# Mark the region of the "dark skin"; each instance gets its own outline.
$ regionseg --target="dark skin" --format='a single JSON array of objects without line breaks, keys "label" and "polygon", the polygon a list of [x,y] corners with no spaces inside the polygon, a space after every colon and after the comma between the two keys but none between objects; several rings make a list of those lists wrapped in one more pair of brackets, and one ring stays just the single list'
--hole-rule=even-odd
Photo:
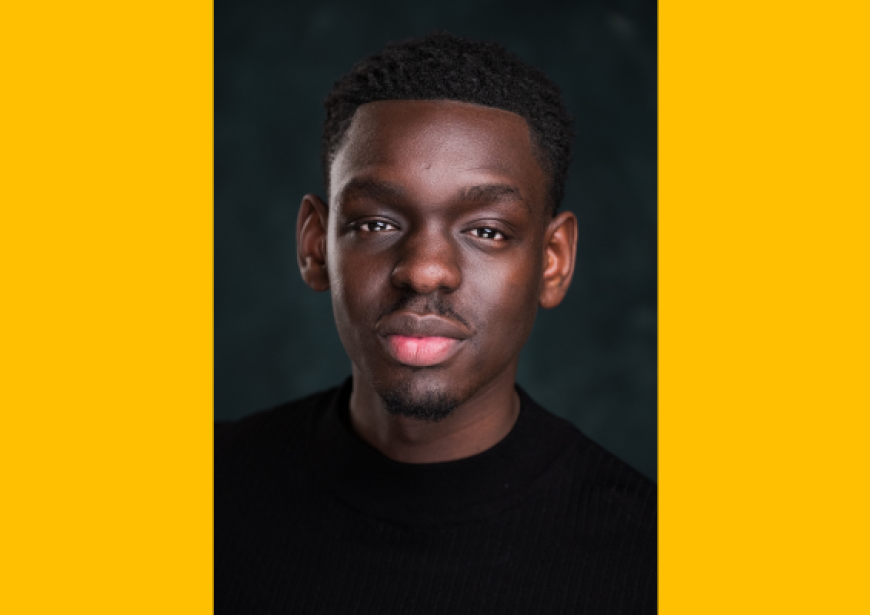
[{"label": "dark skin", "polygon": [[[521,407],[514,385],[520,351],[531,331],[538,306],[551,309],[562,301],[572,278],[576,249],[576,218],[570,211],[551,216],[546,201],[548,178],[535,155],[527,122],[519,116],[503,110],[452,101],[381,101],[360,106],[331,167],[329,205],[312,193],[303,197],[297,224],[298,259],[304,281],[316,291],[330,290],[339,335],[351,359],[354,386],[350,403],[351,423],[361,437],[391,459],[408,463],[444,462],[474,455],[495,445],[512,429]],[[381,396],[393,390],[412,402],[445,394],[456,401],[456,410],[437,423],[388,413]],[[410,341],[445,340],[450,351],[431,365],[412,364],[394,348]]]}]

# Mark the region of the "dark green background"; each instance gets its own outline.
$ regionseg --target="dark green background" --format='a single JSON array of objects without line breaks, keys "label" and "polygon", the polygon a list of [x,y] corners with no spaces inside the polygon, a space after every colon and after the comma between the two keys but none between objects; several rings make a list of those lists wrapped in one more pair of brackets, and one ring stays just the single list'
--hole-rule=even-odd
[{"label": "dark green background", "polygon": [[332,83],[358,59],[380,50],[385,43],[439,29],[498,42],[545,72],[560,85],[576,126],[575,156],[563,206],[577,213],[580,224],[578,260],[573,286],[561,307],[540,313],[521,360],[518,380],[543,406],[573,421],[588,435],[649,476],[656,476],[656,227],[656,6],[654,2],[537,2],[453,1],[440,3],[268,1],[218,0],[215,6],[215,417],[232,418],[337,384],[349,373],[349,363],[334,328],[329,294],[316,294],[302,284],[295,261],[294,221],[301,196],[310,190],[323,194],[319,161],[322,102]]}]

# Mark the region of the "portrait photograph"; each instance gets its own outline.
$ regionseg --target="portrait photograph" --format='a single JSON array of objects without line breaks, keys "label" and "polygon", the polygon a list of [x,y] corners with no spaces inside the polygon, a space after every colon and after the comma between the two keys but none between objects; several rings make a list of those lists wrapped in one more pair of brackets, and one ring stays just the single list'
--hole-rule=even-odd
[{"label": "portrait photograph", "polygon": [[3,78],[0,184],[0,494],[0,613],[177,614],[707,615],[870,612],[866,583],[870,506],[863,493],[867,472],[870,225],[867,4],[851,0],[811,7],[782,1],[713,3],[660,0],[399,3],[395,0],[130,2],[86,1],[10,5],[0,20]]},{"label": "portrait photograph", "polygon": [[[215,5],[215,596],[217,612],[253,612],[271,603],[280,612],[526,612],[649,613],[656,606],[657,332],[657,27],[655,2],[553,3],[535,4],[451,3],[425,8],[398,3],[220,2]],[[527,524],[550,527],[540,536],[528,535]]]}]

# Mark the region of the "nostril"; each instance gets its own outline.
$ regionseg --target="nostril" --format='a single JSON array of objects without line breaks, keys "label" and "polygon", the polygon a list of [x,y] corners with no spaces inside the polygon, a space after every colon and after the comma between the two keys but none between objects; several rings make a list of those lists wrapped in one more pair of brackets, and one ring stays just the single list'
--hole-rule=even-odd
[{"label": "nostril", "polygon": [[393,282],[397,287],[410,289],[417,293],[426,294],[439,290],[449,292],[456,289],[461,282],[461,275],[454,255],[451,249],[441,246],[433,250],[414,250],[407,252],[394,268],[392,276]]}]

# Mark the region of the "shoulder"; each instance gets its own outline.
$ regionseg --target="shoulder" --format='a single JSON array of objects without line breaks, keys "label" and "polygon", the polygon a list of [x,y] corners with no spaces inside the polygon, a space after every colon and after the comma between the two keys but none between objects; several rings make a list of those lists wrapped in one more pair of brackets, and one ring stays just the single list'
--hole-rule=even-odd
[{"label": "shoulder", "polygon": [[577,476],[584,489],[595,495],[608,510],[618,519],[642,533],[655,534],[657,525],[657,484],[587,437],[579,432],[576,463],[581,470]]},{"label": "shoulder", "polygon": [[333,388],[265,410],[256,412],[234,421],[224,421],[216,422],[214,428],[214,449],[216,462],[257,452],[267,452],[277,446],[285,449],[288,442],[298,437],[302,437],[305,426],[310,419],[322,413],[338,389]]},{"label": "shoulder", "polygon": [[299,493],[308,479],[307,451],[310,447],[312,427],[320,416],[324,414],[337,389],[331,389],[263,411],[257,412],[235,421],[216,423],[214,441],[214,469],[215,517],[223,530],[240,525],[240,519],[255,519],[265,510],[292,493]]},{"label": "shoulder", "polygon": [[559,474],[561,484],[576,494],[582,494],[587,505],[592,505],[613,516],[613,521],[633,526],[640,531],[655,532],[657,519],[657,486],[654,482],[591,439],[573,424],[543,408],[521,392],[528,401],[528,409],[536,415],[536,421],[541,424],[542,430],[550,434],[547,440],[551,442],[560,442],[565,453],[559,463]]}]

